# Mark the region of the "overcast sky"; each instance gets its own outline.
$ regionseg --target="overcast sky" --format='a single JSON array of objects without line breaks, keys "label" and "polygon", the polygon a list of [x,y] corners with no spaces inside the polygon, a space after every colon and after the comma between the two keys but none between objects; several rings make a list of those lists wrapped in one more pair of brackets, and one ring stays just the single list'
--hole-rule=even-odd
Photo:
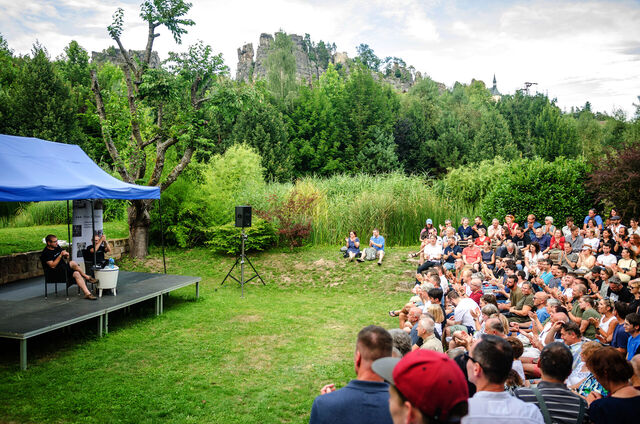
[{"label": "overcast sky", "polygon": [[[361,43],[369,44],[379,57],[397,56],[435,80],[450,86],[456,81],[467,83],[473,78],[483,80],[490,87],[494,72],[501,93],[512,93],[526,81],[537,82],[536,89],[553,97],[564,110],[591,101],[593,109],[610,113],[615,108],[621,108],[632,118],[640,91],[640,0],[597,1],[399,0],[339,0],[193,0],[193,7],[189,15],[196,23],[183,40],[183,45],[176,45],[166,29],[162,28],[154,46],[164,59],[168,51],[180,51],[199,39],[221,52],[234,77],[238,47],[251,41],[256,49],[260,32],[272,33],[281,29],[288,33],[310,34],[313,40],[323,40],[336,43],[338,51],[346,51],[351,58],[356,55],[355,47]],[[56,58],[71,40],[77,40],[86,50],[101,50],[113,44],[106,31],[116,7],[125,9],[124,46],[130,49],[144,49],[147,29],[139,17],[139,4],[143,1],[89,0],[0,0],[0,31],[16,54],[27,54],[36,39],[48,49],[51,56]]]}]

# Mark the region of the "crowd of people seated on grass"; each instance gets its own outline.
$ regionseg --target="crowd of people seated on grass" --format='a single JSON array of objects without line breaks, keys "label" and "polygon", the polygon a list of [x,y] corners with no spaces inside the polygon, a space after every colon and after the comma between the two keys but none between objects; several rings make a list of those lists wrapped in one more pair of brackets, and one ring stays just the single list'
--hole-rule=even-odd
[{"label": "crowd of people seated on grass", "polygon": [[417,264],[415,282],[406,302],[389,311],[391,332],[375,326],[364,328],[358,338],[354,360],[357,379],[339,391],[332,385],[325,386],[314,403],[310,422],[510,423],[520,420],[527,423],[636,423],[640,416],[640,281],[636,259],[640,251],[640,230],[636,217],[623,223],[615,208],[605,221],[593,210],[580,222],[568,216],[561,227],[548,215],[542,224],[531,214],[521,226],[508,214],[502,224],[495,218],[487,228],[480,217],[462,220],[457,229],[449,219],[437,228],[430,218],[420,233],[420,250],[408,255]]}]

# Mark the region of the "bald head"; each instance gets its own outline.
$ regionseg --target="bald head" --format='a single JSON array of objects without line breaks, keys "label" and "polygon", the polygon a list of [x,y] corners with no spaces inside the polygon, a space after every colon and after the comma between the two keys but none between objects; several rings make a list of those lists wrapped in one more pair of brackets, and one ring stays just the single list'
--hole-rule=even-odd
[{"label": "bald head", "polygon": [[409,314],[408,318],[411,323],[414,324],[419,320],[422,313],[421,309],[417,307],[413,307],[409,309]]},{"label": "bald head", "polygon": [[567,323],[569,320],[568,316],[564,313],[560,312],[559,313],[555,313],[552,315],[551,316],[551,321],[555,323],[556,322],[560,322]]},{"label": "bald head", "polygon": [[478,278],[472,278],[470,284],[471,289],[475,291],[480,289],[482,286],[482,281]]},{"label": "bald head", "polygon": [[485,331],[487,334],[496,335],[504,338],[504,326],[499,318],[489,318],[485,324]]},{"label": "bald head", "polygon": [[544,292],[540,291],[542,292],[537,292],[534,296],[534,302],[535,306],[539,307],[545,305],[546,305],[547,300],[549,299],[549,295]]}]

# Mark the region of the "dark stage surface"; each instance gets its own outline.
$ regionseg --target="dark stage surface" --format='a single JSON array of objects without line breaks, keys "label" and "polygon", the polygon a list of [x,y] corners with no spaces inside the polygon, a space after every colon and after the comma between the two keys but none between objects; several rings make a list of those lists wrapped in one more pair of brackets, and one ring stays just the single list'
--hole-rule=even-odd
[{"label": "dark stage surface", "polygon": [[98,318],[98,332],[101,337],[103,330],[108,332],[108,313],[154,298],[156,302],[156,314],[161,314],[163,307],[162,295],[192,284],[196,284],[196,297],[198,297],[200,277],[196,277],[161,274],[141,273],[120,271],[118,281],[117,296],[113,296],[110,290],[104,290],[102,297],[95,301],[87,300],[77,294],[77,286],[70,286],[69,291],[69,300],[66,299],[64,285],[58,285],[58,296],[54,295],[54,284],[48,285],[49,299],[44,299],[44,276],[0,286],[0,337],[20,340],[20,363],[22,369],[26,369],[27,361],[26,340],[31,337],[94,318]]}]

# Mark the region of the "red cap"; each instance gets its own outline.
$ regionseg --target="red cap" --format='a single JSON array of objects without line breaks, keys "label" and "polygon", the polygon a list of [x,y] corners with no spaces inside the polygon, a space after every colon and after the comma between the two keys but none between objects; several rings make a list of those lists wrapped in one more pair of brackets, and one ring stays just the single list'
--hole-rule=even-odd
[{"label": "red cap", "polygon": [[423,349],[419,349],[405,355],[402,359],[392,358],[382,358],[374,362],[372,367],[374,371],[395,387],[411,404],[430,417],[440,420],[448,420],[451,409],[459,403],[468,399],[468,385],[463,373],[459,366],[445,354]]}]

